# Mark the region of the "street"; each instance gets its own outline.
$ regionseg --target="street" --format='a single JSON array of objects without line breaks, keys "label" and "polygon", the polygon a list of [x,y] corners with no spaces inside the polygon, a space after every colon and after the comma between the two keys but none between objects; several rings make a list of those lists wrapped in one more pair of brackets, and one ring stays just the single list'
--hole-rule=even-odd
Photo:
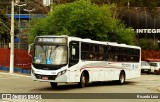
[{"label": "street", "polygon": [[[115,82],[111,81],[99,83],[92,83],[88,85],[90,86],[83,88],[79,88],[77,84],[76,83],[68,84],[58,84],[58,87],[55,89],[51,88],[49,83],[45,82],[41,82],[33,81],[29,75],[15,74],[11,74],[3,72],[0,72],[0,93],[33,93],[63,93],[61,94],[68,93],[138,93],[160,93],[160,77],[159,75],[155,75],[149,74],[151,75],[144,74],[139,78],[129,80],[128,79],[124,85],[117,85]],[[75,99],[73,99],[69,98],[71,99],[52,99],[46,100],[48,99],[38,100],[26,100],[26,102],[51,102],[54,100],[60,100],[57,102],[61,102],[65,101],[70,102],[75,102]],[[76,99],[77,102],[86,102],[90,101],[99,102],[103,102],[107,100],[108,100],[111,102],[113,102],[117,100],[118,99]],[[153,101],[154,102],[159,99],[135,99],[119,99],[120,101],[127,102],[130,100],[136,102],[140,102],[144,101],[151,102]],[[20,102],[23,100],[18,100],[4,99],[0,101],[1,102]],[[22,101],[25,102],[25,100]]]}]

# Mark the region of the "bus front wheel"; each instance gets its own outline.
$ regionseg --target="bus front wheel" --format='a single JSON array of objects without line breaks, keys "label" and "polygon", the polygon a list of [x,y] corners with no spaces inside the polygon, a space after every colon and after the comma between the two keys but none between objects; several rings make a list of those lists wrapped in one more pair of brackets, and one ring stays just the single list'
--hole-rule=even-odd
[{"label": "bus front wheel", "polygon": [[50,84],[52,88],[56,88],[57,87],[57,83],[53,82],[50,82]]},{"label": "bus front wheel", "polygon": [[88,74],[83,72],[81,75],[80,80],[80,82],[78,83],[81,88],[84,88],[87,84],[88,86],[89,80],[89,75]]}]

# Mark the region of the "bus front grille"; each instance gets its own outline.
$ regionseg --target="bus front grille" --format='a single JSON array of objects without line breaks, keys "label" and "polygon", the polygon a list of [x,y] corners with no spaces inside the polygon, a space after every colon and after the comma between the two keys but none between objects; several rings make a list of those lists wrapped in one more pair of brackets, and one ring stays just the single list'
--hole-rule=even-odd
[{"label": "bus front grille", "polygon": [[47,78],[48,79],[44,79],[44,80],[55,80],[57,76],[58,75],[45,75],[35,74],[35,77],[38,79],[42,79],[43,81],[43,79],[43,78]]}]

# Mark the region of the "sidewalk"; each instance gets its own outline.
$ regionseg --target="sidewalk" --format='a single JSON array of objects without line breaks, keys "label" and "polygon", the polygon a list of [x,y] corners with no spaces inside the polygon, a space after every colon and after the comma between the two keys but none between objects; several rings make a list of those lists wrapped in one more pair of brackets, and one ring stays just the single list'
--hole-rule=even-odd
[{"label": "sidewalk", "polygon": [[[26,74],[18,73],[10,73],[6,71],[1,71],[0,69],[0,74],[3,75],[7,75],[19,77],[31,77],[30,74]],[[0,78],[1,78],[1,77],[0,76]]]},{"label": "sidewalk", "polygon": [[[14,68],[14,72],[16,73],[29,74],[31,73],[31,70],[20,68]],[[0,64],[0,71],[9,72],[9,67],[1,66]]]}]

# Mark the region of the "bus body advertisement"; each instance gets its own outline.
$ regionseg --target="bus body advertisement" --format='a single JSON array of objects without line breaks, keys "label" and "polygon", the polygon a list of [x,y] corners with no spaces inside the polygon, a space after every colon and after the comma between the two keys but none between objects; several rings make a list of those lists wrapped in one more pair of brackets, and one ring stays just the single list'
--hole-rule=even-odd
[{"label": "bus body advertisement", "polygon": [[135,78],[140,76],[140,70],[141,52],[141,48],[136,46],[132,46],[124,44],[120,44],[111,42],[93,41],[95,40],[76,38],[78,37],[58,36],[37,36],[33,45],[33,55],[32,68],[31,75],[33,80],[50,82],[50,83],[52,87],[56,87],[57,83],[66,82],[77,82],[80,86],[81,87],[85,87],[88,83],[92,82],[101,81],[116,80],[120,83],[118,84],[122,84],[124,83],[126,79]]}]

